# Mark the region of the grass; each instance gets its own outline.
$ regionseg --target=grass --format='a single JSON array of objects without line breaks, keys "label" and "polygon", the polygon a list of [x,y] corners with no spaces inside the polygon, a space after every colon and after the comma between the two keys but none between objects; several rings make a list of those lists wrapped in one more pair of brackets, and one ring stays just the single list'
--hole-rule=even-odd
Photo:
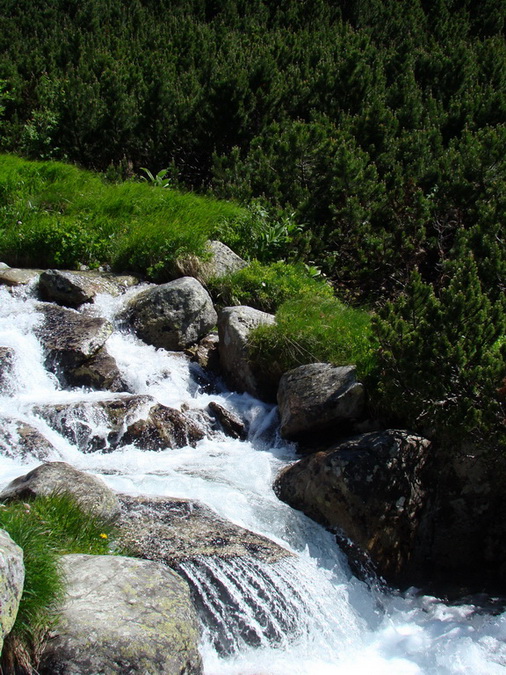
[{"label": "grass", "polygon": [[129,181],[118,184],[107,183],[98,175],[59,162],[32,162],[8,155],[0,155],[0,260],[12,266],[74,269],[82,265],[96,267],[107,264],[117,271],[133,271],[156,281],[167,281],[171,276],[174,262],[179,256],[203,254],[205,242],[218,234],[222,226],[244,216],[244,209],[231,203],[153,186],[144,182]]},{"label": "grass", "polygon": [[261,369],[271,373],[275,372],[279,375],[297,366],[315,362],[328,362],[337,366],[348,365],[356,365],[358,377],[365,379],[374,369],[376,347],[371,332],[371,317],[368,312],[343,305],[340,301],[333,297],[306,296],[289,300],[282,304],[276,314],[276,324],[268,326],[260,326],[251,333],[249,345],[250,358]]},{"label": "grass", "polygon": [[60,555],[72,553],[103,554],[112,553],[111,542],[114,538],[114,529],[112,525],[93,515],[85,512],[68,493],[37,497],[31,502],[16,502],[0,505],[0,525],[23,550],[25,571],[25,582],[18,613],[13,629],[5,639],[1,663],[3,672],[31,673],[39,658],[41,646],[48,631],[57,623],[59,606],[64,596],[64,580],[60,566]]},{"label": "grass", "polygon": [[312,271],[301,263],[295,264],[290,264],[280,261],[267,265],[253,260],[248,267],[226,276],[222,278],[210,280],[208,284],[210,292],[216,303],[222,306],[238,305],[242,304],[251,306],[266,312],[274,312],[281,304],[290,299],[303,297],[310,298],[330,299],[334,296],[331,286],[325,282],[324,277],[314,277]]}]

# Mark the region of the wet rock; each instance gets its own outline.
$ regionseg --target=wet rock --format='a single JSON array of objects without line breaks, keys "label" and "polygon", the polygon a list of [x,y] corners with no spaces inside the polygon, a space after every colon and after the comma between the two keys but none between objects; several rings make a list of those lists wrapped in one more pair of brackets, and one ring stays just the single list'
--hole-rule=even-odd
[{"label": "wet rock", "polygon": [[380,433],[374,432],[349,439],[324,452],[320,452],[303,459],[281,472],[274,485],[275,492],[281,500],[335,531],[342,537],[350,539],[363,552],[369,555],[379,573],[389,581],[400,581],[409,569],[425,497],[422,478],[422,472],[428,457],[430,441],[403,431],[390,430]]},{"label": "wet rock", "polygon": [[258,371],[250,359],[248,349],[248,338],[252,330],[260,325],[275,323],[275,316],[247,306],[237,306],[223,309],[219,314],[218,325],[220,361],[227,384],[239,392],[247,392],[258,398],[271,399],[273,395],[272,386]]},{"label": "wet rock", "polygon": [[232,438],[244,440],[246,439],[248,434],[246,425],[239,417],[226,409],[222,406],[212,400],[208,406],[208,408],[213,417],[216,419],[226,435]]},{"label": "wet rock", "polygon": [[119,502],[114,492],[108,488],[101,479],[90,474],[77,470],[65,462],[49,462],[41,465],[28,473],[13,480],[0,494],[0,501],[25,500],[32,499],[39,495],[48,495],[55,492],[71,494],[83,509],[108,520],[112,520],[116,518],[119,512]]},{"label": "wet rock", "polygon": [[40,461],[45,461],[57,456],[57,451],[49,440],[39,431],[34,427],[20,420],[3,416],[0,416],[0,448],[3,456],[18,460],[31,459],[36,459]]},{"label": "wet rock", "polygon": [[32,269],[10,268],[5,269],[0,269],[0,285],[4,285],[12,287],[26,285],[40,275],[41,270]]},{"label": "wet rock", "polygon": [[61,611],[61,620],[45,646],[39,669],[40,675],[88,675],[92,673],[142,675],[173,675],[177,674],[198,675],[203,671],[198,648],[199,635],[197,618],[187,583],[173,571],[158,563],[119,556],[66,555],[62,559],[67,585],[67,596]]},{"label": "wet rock", "polygon": [[180,411],[156,403],[152,397],[141,395],[127,395],[118,398],[100,401],[84,401],[67,404],[57,404],[35,407],[33,412],[45,420],[54,430],[63,435],[83,452],[109,452],[124,446],[134,444],[145,450],[157,450],[180,447],[193,446],[204,437],[204,433],[189,416]]},{"label": "wet rock", "polygon": [[191,276],[183,278],[142,291],[130,301],[125,312],[125,318],[140,339],[156,347],[177,351],[183,350],[196,343],[215,326],[217,318],[210,296],[201,284]]},{"label": "wet rock", "polygon": [[88,387],[95,390],[115,392],[129,392],[129,387],[125,382],[119,370],[115,359],[110,355],[105,347],[102,347],[90,358],[77,368],[66,370],[66,381],[72,386]]},{"label": "wet rock", "polygon": [[221,277],[247,267],[248,263],[239,256],[227,246],[219,241],[208,241],[206,244],[206,251],[210,259],[203,260],[195,256],[190,256],[176,260],[176,269],[180,276],[192,276],[204,283],[213,277]]},{"label": "wet rock", "polygon": [[36,333],[41,342],[46,355],[46,366],[58,375],[65,377],[66,371],[75,369],[82,365],[98,352],[112,332],[112,326],[106,319],[87,317],[73,310],[65,309],[49,304],[41,304],[38,308],[45,318],[42,325],[37,329]]},{"label": "wet rock", "polygon": [[38,288],[39,296],[42,300],[56,303],[71,308],[76,308],[85,303],[91,303],[98,293],[108,293],[116,296],[127,288],[139,282],[135,277],[118,276],[91,271],[83,271],[79,272],[58,270],[43,271],[39,279]]},{"label": "wet rock", "polygon": [[285,373],[281,378],[277,395],[281,422],[281,435],[288,439],[296,439],[300,436],[322,431],[359,418],[363,413],[365,396],[363,385],[356,380],[356,370],[354,366],[336,367],[326,363],[315,363],[301,366]]},{"label": "wet rock", "polygon": [[210,334],[206,336],[195,345],[187,349],[186,353],[190,358],[193,363],[197,363],[203,369],[216,374],[220,372],[219,343],[219,338],[217,334]]},{"label": "wet rock", "polygon": [[23,551],[11,538],[7,532],[0,530],[0,652],[1,654],[4,639],[13,627],[17,614],[23,589],[25,573],[23,561]]},{"label": "wet rock", "polygon": [[233,558],[253,558],[264,562],[273,563],[292,554],[270,540],[226,521],[205,505],[195,501],[164,497],[138,497],[119,495],[122,513],[119,522],[121,543],[136,556],[165,563],[171,567],[177,568],[178,564],[190,560],[197,560],[203,556],[226,559]]},{"label": "wet rock", "polygon": [[0,395],[4,395],[10,393],[9,381],[14,367],[15,353],[14,349],[7,347],[0,347]]},{"label": "wet rock", "polygon": [[121,438],[121,444],[134,444],[145,450],[160,450],[190,446],[195,447],[198,441],[203,439],[205,435],[203,430],[194,423],[187,415],[175,409],[157,404],[150,409],[146,419],[140,419],[130,424]]}]

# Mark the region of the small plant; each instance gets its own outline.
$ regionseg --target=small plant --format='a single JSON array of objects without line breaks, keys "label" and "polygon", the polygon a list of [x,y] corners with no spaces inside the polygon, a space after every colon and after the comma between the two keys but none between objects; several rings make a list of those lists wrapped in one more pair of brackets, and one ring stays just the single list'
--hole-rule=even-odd
[{"label": "small plant", "polygon": [[58,608],[64,596],[64,580],[60,566],[60,556],[69,553],[107,554],[112,552],[111,543],[114,538],[114,529],[111,524],[96,516],[84,511],[69,494],[54,494],[49,496],[39,497],[30,502],[16,502],[0,505],[0,525],[23,550],[25,571],[25,582],[17,617],[12,630],[5,640],[1,658],[1,668],[4,673],[30,674],[35,672],[45,637],[58,621]]},{"label": "small plant", "polygon": [[169,188],[171,182],[168,176],[168,169],[163,169],[159,171],[156,175],[153,175],[151,171],[145,167],[141,167],[141,170],[145,172],[147,177],[141,175],[141,180],[148,182],[154,187]]}]

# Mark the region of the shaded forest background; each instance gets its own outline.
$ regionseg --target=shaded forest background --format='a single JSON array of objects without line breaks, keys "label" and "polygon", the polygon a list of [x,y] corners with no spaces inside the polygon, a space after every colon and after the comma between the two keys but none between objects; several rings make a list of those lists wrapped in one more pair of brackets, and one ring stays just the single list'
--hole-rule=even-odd
[{"label": "shaded forest background", "polygon": [[0,0],[0,149],[34,159],[58,159],[103,172],[111,180],[132,178],[146,166],[154,175],[165,168],[172,186],[235,200],[279,224],[265,255],[317,267],[330,279],[340,298],[377,309],[376,327],[385,403],[414,428],[466,428],[467,432],[504,437],[505,296],[506,136],[506,3],[502,0],[221,0]]}]

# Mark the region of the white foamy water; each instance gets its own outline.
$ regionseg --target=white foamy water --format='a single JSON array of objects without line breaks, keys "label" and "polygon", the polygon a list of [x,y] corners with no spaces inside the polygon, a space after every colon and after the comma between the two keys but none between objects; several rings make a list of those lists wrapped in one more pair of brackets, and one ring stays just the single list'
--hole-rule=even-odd
[{"label": "white foamy water", "polygon": [[[199,500],[232,522],[268,537],[293,552],[295,556],[270,565],[246,561],[202,560],[200,564],[184,564],[181,571],[200,593],[203,637],[201,647],[206,675],[492,675],[506,672],[506,614],[490,615],[471,605],[449,606],[432,597],[386,592],[367,586],[352,575],[331,534],[277,499],[271,487],[278,470],[296,458],[292,447],[279,441],[275,408],[250,397],[229,392],[221,385],[203,391],[204,375],[183,357],[145,345],[128,332],[117,330],[108,340],[107,349],[115,358],[130,389],[171,407],[188,409],[195,421],[202,421],[207,404],[212,400],[242,417],[249,424],[249,440],[239,442],[213,430],[195,447],[153,452],[129,445],[113,452],[84,453],[35,414],[34,407],[49,404],[85,402],[89,404],[113,395],[77,389],[62,391],[55,377],[44,370],[42,350],[32,331],[40,319],[31,291],[0,288],[0,345],[14,348],[16,356],[13,374],[0,394],[0,412],[3,429],[9,431],[7,442],[0,443],[0,487],[41,463],[34,457],[16,454],[16,424],[11,420],[21,420],[37,428],[55,447],[50,459],[66,461],[80,469],[100,475],[112,489],[131,494],[162,495]],[[114,320],[126,299],[103,295],[83,311]],[[99,418],[90,414],[87,422],[94,433],[106,435]]]}]

